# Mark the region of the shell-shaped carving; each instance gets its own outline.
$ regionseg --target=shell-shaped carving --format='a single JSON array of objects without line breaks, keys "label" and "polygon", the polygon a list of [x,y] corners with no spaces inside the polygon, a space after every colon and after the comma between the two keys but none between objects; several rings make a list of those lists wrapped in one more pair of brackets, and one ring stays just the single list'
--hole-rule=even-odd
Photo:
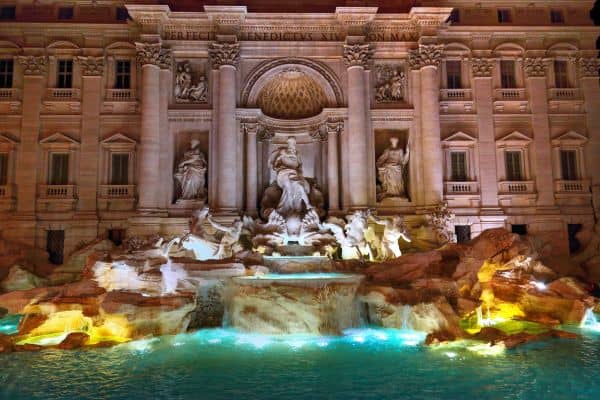
[{"label": "shell-shaped carving", "polygon": [[310,77],[301,71],[296,69],[288,69],[277,74],[271,81],[267,83],[258,96],[257,103],[264,114],[274,118],[287,119],[299,119],[311,117],[319,114],[327,104],[327,98],[323,89]]}]

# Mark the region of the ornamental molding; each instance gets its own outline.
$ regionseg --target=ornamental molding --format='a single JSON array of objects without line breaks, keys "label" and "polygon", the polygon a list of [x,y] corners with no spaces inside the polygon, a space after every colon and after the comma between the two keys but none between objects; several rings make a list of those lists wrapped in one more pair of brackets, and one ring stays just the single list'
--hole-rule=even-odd
[{"label": "ornamental molding", "polygon": [[137,53],[137,60],[140,65],[154,65],[166,69],[170,69],[172,63],[171,50],[162,47],[161,43],[145,43],[135,42]]},{"label": "ornamental molding", "polygon": [[327,127],[325,124],[317,126],[309,130],[309,134],[312,139],[319,142],[326,142],[328,139],[328,132]]},{"label": "ornamental molding", "polygon": [[345,44],[343,47],[343,58],[345,63],[347,67],[360,66],[364,68],[368,68],[369,63],[373,53],[371,44],[359,44],[349,45]]},{"label": "ornamental molding", "polygon": [[401,64],[378,64],[375,69],[376,71],[375,94],[375,99],[377,103],[381,103],[398,102],[403,100],[407,85],[406,76],[403,68]]},{"label": "ornamental molding", "polygon": [[471,61],[472,72],[474,77],[492,77],[493,70],[494,64],[494,60],[489,58],[472,58]]},{"label": "ornamental molding", "polygon": [[541,57],[537,57],[533,58],[524,58],[524,66],[525,72],[527,77],[545,77],[547,73],[548,67],[547,61]]},{"label": "ornamental molding", "polygon": [[230,65],[236,68],[239,61],[239,57],[240,47],[239,43],[222,43],[214,42],[209,45],[208,51],[213,69],[217,69],[224,65]]},{"label": "ornamental molding", "polygon": [[44,56],[19,56],[17,59],[20,65],[22,66],[24,75],[42,75],[45,73],[47,64],[47,58]]},{"label": "ornamental molding", "polygon": [[598,78],[598,73],[600,66],[600,59],[596,58],[588,57],[590,58],[579,58],[579,62],[580,72],[581,77],[591,77]]},{"label": "ornamental molding", "polygon": [[328,134],[336,134],[340,135],[343,131],[344,127],[344,122],[343,118],[329,118],[326,123],[326,129]]},{"label": "ornamental molding", "polygon": [[104,57],[96,57],[88,56],[86,57],[82,56],[78,56],[77,59],[79,63],[81,68],[81,72],[83,76],[102,76],[104,68]]},{"label": "ornamental molding", "polygon": [[419,45],[419,49],[414,49],[409,51],[408,63],[411,69],[416,70],[429,66],[438,67],[441,61],[444,45]]},{"label": "ornamental molding", "polygon": [[270,127],[259,123],[256,130],[257,140],[263,142],[268,142],[272,140],[274,138],[275,134],[274,130]]}]

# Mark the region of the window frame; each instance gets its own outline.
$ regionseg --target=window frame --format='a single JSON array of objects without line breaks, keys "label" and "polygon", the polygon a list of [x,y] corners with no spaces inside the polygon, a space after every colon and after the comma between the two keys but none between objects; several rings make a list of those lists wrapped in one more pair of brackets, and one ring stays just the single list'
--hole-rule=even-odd
[{"label": "window frame", "polygon": [[[70,175],[71,156],[69,152],[61,151],[50,151],[48,155],[48,175],[46,184],[53,186],[62,186],[71,184],[70,179]],[[65,157],[66,161],[66,171],[62,172],[59,176],[55,176],[55,170],[57,166],[55,164],[55,160],[58,156]]]},{"label": "window frame", "polygon": [[[504,161],[505,169],[504,173],[507,181],[514,182],[519,182],[524,181],[524,176],[523,153],[522,149],[506,149],[504,152]],[[509,168],[509,159],[510,159],[509,155],[513,155],[518,156],[518,168],[515,169]],[[514,158],[510,164],[514,164]]]},{"label": "window frame", "polygon": [[[526,135],[518,131],[514,131],[497,140],[496,143],[496,149],[497,153],[496,157],[498,180],[499,183],[506,182],[531,182],[531,161],[530,146],[532,142],[532,139]],[[508,179],[506,164],[505,152],[509,152],[512,151],[516,151],[521,153],[521,181],[512,181]]]},{"label": "window frame", "polygon": [[[113,151],[110,152],[109,171],[109,185],[130,185],[130,177],[129,172],[130,168],[129,164],[130,162],[131,156],[130,152]],[[121,176],[117,180],[122,182],[115,182],[115,162],[114,164],[115,157],[122,157],[127,160],[126,165],[126,170],[124,175],[121,170]]]},{"label": "window frame", "polygon": [[113,186],[111,185],[120,186],[111,183],[112,179],[112,154],[128,154],[128,169],[127,173],[128,177],[128,183],[125,185],[135,185],[136,171],[136,152],[137,142],[125,135],[120,133],[116,133],[101,141],[101,146],[102,150],[101,161],[100,184]]},{"label": "window frame", "polygon": [[15,80],[15,63],[13,58],[0,58],[0,63],[6,63],[5,65],[10,64],[10,72],[8,68],[4,70],[0,67],[0,88],[5,89],[9,89],[14,88]]},{"label": "window frame", "polygon": [[[554,86],[556,88],[563,89],[572,88],[571,80],[569,64],[566,60],[558,58],[553,61],[552,66],[553,64]],[[561,72],[561,76],[559,80],[559,73],[558,75],[559,68],[557,68],[558,64],[565,68]]]},{"label": "window frame", "polygon": [[[444,182],[478,182],[478,143],[476,138],[462,131],[457,131],[442,141],[442,146],[444,154]],[[452,152],[465,152],[465,169],[466,179],[463,181],[454,181],[452,173]]]},{"label": "window frame", "polygon": [[576,181],[583,181],[587,179],[586,160],[586,155],[585,148],[588,138],[574,131],[569,131],[550,141],[553,149],[553,174],[555,180],[564,181],[571,181],[573,180],[563,178],[561,151],[571,151],[575,152]]},{"label": "window frame", "polygon": [[38,176],[38,181],[43,185],[50,185],[50,178],[51,154],[56,153],[69,153],[68,176],[68,183],[65,185],[74,186],[77,184],[76,174],[79,170],[79,159],[78,157],[80,146],[79,142],[69,137],[62,133],[58,132],[51,135],[43,139],[39,142],[43,155],[40,160]]},{"label": "window frame", "polygon": [[501,24],[508,24],[513,23],[513,20],[512,9],[508,8],[498,8],[497,11],[497,22]]},{"label": "window frame", "polygon": [[[500,89],[514,89],[518,88],[517,69],[517,63],[515,59],[510,58],[504,58],[499,60],[499,68]],[[508,62],[512,64],[511,72],[512,76],[509,77],[513,80],[509,85],[505,85],[504,74],[505,70],[502,65],[507,65]]]},{"label": "window frame", "polygon": [[[553,24],[564,24],[565,22],[565,14],[563,9],[551,8],[550,11],[550,23]],[[559,16],[558,20],[554,17]]]},{"label": "window frame", "polygon": [[[73,59],[60,58],[56,60],[56,88],[65,89],[70,89],[74,88],[73,84],[74,78],[74,64]],[[61,65],[70,66],[70,71],[61,71]],[[66,80],[63,83],[62,79]]]},{"label": "window frame", "polygon": [[[130,59],[124,58],[115,59],[114,66],[114,82],[113,89],[131,90],[132,72],[132,63]],[[119,66],[123,63],[122,65],[128,65],[127,69],[129,70],[125,73],[119,70]],[[121,83],[120,85],[120,79],[122,79],[128,84]]]},{"label": "window frame", "polygon": [[[463,63],[461,59],[451,59],[453,58],[445,60],[445,72],[446,78],[445,83],[447,89],[462,89],[464,84],[463,79]],[[458,82],[454,82],[451,86],[451,78],[449,65],[457,65],[458,67],[457,71],[451,71],[454,72],[458,72],[458,75],[452,75],[453,78],[458,78]],[[458,85],[454,84],[458,83]]]}]

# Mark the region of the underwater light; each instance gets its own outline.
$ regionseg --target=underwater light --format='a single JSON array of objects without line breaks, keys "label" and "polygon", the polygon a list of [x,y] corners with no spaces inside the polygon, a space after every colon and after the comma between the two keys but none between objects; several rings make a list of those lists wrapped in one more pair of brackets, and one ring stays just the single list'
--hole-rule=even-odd
[{"label": "underwater light", "polygon": [[543,282],[538,281],[534,281],[532,282],[535,287],[540,290],[545,290],[547,287],[547,285]]},{"label": "underwater light", "polygon": [[444,353],[448,358],[453,359],[458,355],[457,353],[453,352],[449,351],[451,352],[446,352]]}]

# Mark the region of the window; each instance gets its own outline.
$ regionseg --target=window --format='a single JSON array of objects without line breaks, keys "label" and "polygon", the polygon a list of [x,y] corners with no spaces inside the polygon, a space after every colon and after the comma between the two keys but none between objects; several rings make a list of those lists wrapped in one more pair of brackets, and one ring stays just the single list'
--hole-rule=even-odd
[{"label": "window", "polygon": [[466,152],[451,152],[451,181],[467,181],[467,171],[466,156]]},{"label": "window", "polygon": [[551,23],[556,24],[560,24],[564,23],[564,15],[562,10],[554,9],[553,8],[550,12],[550,17]]},{"label": "window", "polygon": [[452,10],[449,16],[447,21],[451,23],[459,23],[460,21],[460,15],[459,10],[455,8],[455,9]]},{"label": "window", "polygon": [[126,229],[110,229],[108,232],[108,237],[116,246],[120,246],[125,238]]},{"label": "window", "polygon": [[462,87],[461,76],[461,61],[446,61],[447,85],[447,89],[459,89]]},{"label": "window", "polygon": [[58,10],[58,19],[61,20],[69,20],[73,19],[74,12],[73,7],[60,7]]},{"label": "window", "polygon": [[116,60],[115,89],[130,89],[131,71],[131,62],[128,60]]},{"label": "window", "polygon": [[116,20],[119,21],[126,21],[129,17],[128,11],[127,11],[126,7],[117,7],[116,10]]},{"label": "window", "polygon": [[500,60],[501,86],[503,88],[516,88],[515,66],[515,62],[512,60]]},{"label": "window", "polygon": [[471,227],[468,225],[455,225],[455,234],[457,239],[457,243],[461,243],[468,242],[471,238]]},{"label": "window", "polygon": [[0,186],[3,186],[7,185],[8,181],[8,153],[0,153]]},{"label": "window", "polygon": [[500,23],[511,23],[512,19],[511,10],[507,9],[498,9],[497,14],[499,24]]},{"label": "window", "polygon": [[58,63],[57,88],[72,88],[73,64],[73,60],[59,60]]},{"label": "window", "polygon": [[69,153],[51,153],[50,158],[50,164],[49,185],[67,185],[69,180]]},{"label": "window", "polygon": [[129,160],[129,153],[112,153],[111,156],[111,179],[110,181],[111,185],[128,185]]},{"label": "window", "polygon": [[519,181],[523,180],[522,167],[522,159],[520,151],[505,151],[506,179],[509,181]]},{"label": "window", "polygon": [[557,60],[554,63],[555,87],[558,88],[569,88],[568,70],[567,61]]},{"label": "window", "polygon": [[4,6],[0,7],[0,20],[14,20],[16,17],[16,6]]},{"label": "window", "polygon": [[13,84],[13,64],[14,66],[13,60],[8,60],[0,60],[0,88],[12,88]]},{"label": "window", "polygon": [[49,255],[49,261],[53,264],[63,264],[64,242],[65,235],[64,234],[64,230],[47,230],[47,244],[46,248]]},{"label": "window", "polygon": [[575,150],[561,150],[560,153],[561,171],[561,175],[563,180],[577,180],[577,159]]},{"label": "window", "polygon": [[573,254],[580,250],[581,245],[579,241],[576,236],[578,232],[582,230],[582,224],[568,224],[568,232],[569,248],[570,254]]},{"label": "window", "polygon": [[517,234],[522,235],[526,235],[527,233],[527,225],[523,224],[512,224],[511,227],[511,232]]}]

